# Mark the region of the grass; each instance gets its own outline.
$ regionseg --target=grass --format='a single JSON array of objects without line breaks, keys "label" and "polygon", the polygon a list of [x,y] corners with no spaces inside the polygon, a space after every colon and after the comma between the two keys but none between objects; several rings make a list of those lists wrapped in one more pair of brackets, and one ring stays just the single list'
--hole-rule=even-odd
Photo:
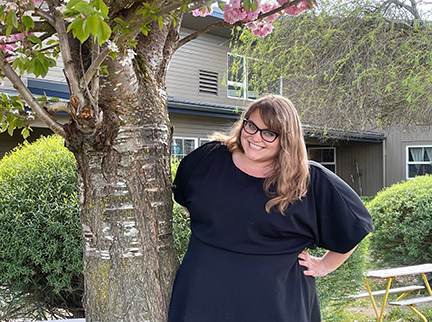
[{"label": "grass", "polygon": [[[323,322],[376,322],[377,320],[372,304],[369,298],[363,298],[352,301],[342,309],[332,314],[330,318],[324,319]],[[415,313],[407,307],[394,307],[387,304],[385,310],[383,322],[418,322],[416,321],[423,322],[423,320]],[[417,309],[430,321],[432,321],[432,303],[427,303],[416,306]],[[405,285],[409,285],[413,283],[412,278],[407,277],[397,279],[392,283],[392,287],[397,287]],[[385,289],[386,280],[370,280],[369,282],[372,290]],[[406,296],[405,299],[422,296],[427,296],[427,290],[422,290],[420,291],[413,292]],[[384,296],[376,296],[375,300],[380,313]],[[393,294],[389,294],[388,302],[396,300],[399,295]]]}]

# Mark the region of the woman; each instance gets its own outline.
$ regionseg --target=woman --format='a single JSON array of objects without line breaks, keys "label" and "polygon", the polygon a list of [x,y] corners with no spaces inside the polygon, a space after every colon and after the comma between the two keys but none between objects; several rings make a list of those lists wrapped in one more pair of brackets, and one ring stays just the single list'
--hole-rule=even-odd
[{"label": "woman", "polygon": [[[300,121],[292,102],[280,96],[268,95],[252,103],[228,135],[215,134],[216,140],[197,149],[184,158],[179,167],[174,183],[174,199],[190,213],[192,234],[187,252],[177,275],[172,296],[169,318],[169,322],[216,322],[223,321],[246,322],[320,322],[320,314],[314,277],[327,275],[345,261],[361,240],[373,229],[370,215],[354,191],[334,174],[315,162],[308,162]],[[329,250],[322,259],[309,256],[305,248],[322,247]]]}]

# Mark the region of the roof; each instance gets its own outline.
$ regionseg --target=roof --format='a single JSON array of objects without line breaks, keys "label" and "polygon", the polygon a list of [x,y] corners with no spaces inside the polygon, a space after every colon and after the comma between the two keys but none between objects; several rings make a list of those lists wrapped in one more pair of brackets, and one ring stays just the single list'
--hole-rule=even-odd
[{"label": "roof", "polygon": [[[181,99],[177,99],[173,97],[168,97],[168,108],[170,112],[183,114],[198,115],[218,117],[233,119],[238,119],[243,111],[244,107],[198,102]],[[348,130],[333,128],[329,128],[323,129],[322,127],[314,126],[307,124],[301,124],[306,137],[311,137],[333,139],[351,141],[358,141],[374,143],[380,143],[385,139],[385,135],[383,133],[371,131],[362,131]]]}]

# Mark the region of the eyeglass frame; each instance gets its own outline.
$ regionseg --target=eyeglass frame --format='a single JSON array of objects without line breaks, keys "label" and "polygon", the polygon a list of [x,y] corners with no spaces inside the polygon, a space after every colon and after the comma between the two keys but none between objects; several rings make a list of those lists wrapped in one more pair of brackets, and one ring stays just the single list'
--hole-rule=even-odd
[{"label": "eyeglass frame", "polygon": [[[257,133],[259,130],[261,138],[266,142],[269,143],[273,143],[280,135],[279,133],[266,129],[260,129],[254,122],[247,120],[249,119],[244,119],[242,129],[248,134],[253,135]],[[263,136],[263,131],[268,132],[275,134],[275,138],[271,141],[270,141]],[[252,124],[256,129],[256,131],[252,133],[247,131],[246,128],[246,127],[248,124]]]}]

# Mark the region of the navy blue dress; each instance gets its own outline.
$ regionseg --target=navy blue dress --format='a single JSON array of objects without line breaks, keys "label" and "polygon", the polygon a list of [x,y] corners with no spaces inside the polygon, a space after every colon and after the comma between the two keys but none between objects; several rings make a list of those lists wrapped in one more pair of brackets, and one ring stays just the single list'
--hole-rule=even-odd
[{"label": "navy blue dress", "polygon": [[174,196],[176,201],[190,211],[192,234],[187,252],[177,274],[170,305],[169,322],[321,322],[314,278],[303,274],[304,268],[298,264],[298,255],[306,248],[320,247],[340,253],[349,251],[373,230],[371,217],[356,193],[344,182],[329,170],[314,162],[310,162],[311,182],[306,196],[289,207],[284,216],[274,209],[270,214],[265,211],[265,205],[269,198],[263,191],[263,179],[251,176],[238,169],[233,162],[231,153],[218,142],[210,142],[192,152],[181,161],[174,183]]}]

